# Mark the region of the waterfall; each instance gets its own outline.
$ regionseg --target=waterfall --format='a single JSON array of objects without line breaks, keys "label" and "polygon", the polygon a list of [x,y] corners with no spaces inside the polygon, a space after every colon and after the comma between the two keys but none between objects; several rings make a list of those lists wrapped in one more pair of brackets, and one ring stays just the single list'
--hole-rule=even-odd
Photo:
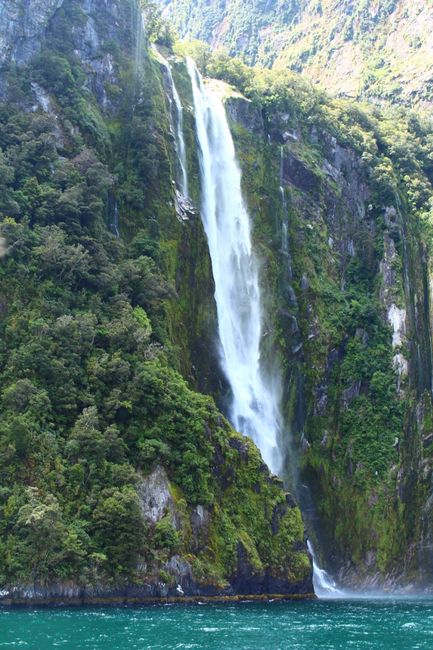
[{"label": "waterfall", "polygon": [[[202,202],[202,217],[210,252],[215,288],[218,323],[220,362],[232,390],[232,402],[229,416],[235,428],[252,438],[260,449],[267,464],[276,474],[281,468],[277,441],[281,430],[280,393],[278,384],[274,387],[264,371],[260,350],[263,333],[263,317],[258,265],[252,247],[250,218],[242,195],[240,170],[236,159],[234,145],[223,104],[219,97],[205,85],[193,61],[188,59],[188,69],[192,84],[201,172]],[[321,598],[339,598],[342,594],[331,577],[318,564],[312,545],[308,541],[308,548],[313,561],[313,578],[315,593]],[[290,252],[288,242],[288,214],[283,179],[283,149],[281,153],[280,187],[283,211],[283,229],[282,252],[290,267]]]},{"label": "waterfall", "polygon": [[113,219],[111,224],[111,228],[117,239],[121,238],[120,237],[119,226],[119,215],[117,199],[115,202],[113,215]]},{"label": "waterfall", "polygon": [[134,72],[135,79],[137,88],[136,89],[138,92],[138,87],[140,75],[142,68],[144,52],[145,31],[144,22],[144,16],[141,10],[137,6],[136,9],[131,2],[131,25],[132,33],[135,34],[135,49]]},{"label": "waterfall", "polygon": [[170,107],[170,121],[174,137],[176,154],[180,169],[180,177],[178,180],[178,184],[181,195],[187,199],[189,196],[189,188],[187,166],[186,150],[184,138],[184,121],[182,104],[172,74],[171,67],[169,63],[153,45],[153,50],[156,57],[164,68],[169,86],[169,91],[167,95]]},{"label": "waterfall", "polygon": [[283,258],[284,270],[284,288],[290,303],[293,307],[297,307],[297,299],[292,285],[293,279],[291,254],[289,244],[289,216],[286,195],[286,191],[284,185],[284,146],[280,146],[280,184],[279,189],[281,197],[282,208],[281,247],[281,253]]},{"label": "waterfall", "polygon": [[323,569],[319,567],[314,549],[309,539],[307,544],[313,563],[313,584],[315,593],[320,599],[339,598],[344,596],[344,593],[339,589],[331,576]]},{"label": "waterfall", "polygon": [[263,318],[258,263],[252,249],[250,218],[241,192],[241,173],[236,159],[234,146],[224,107],[220,98],[205,85],[192,60],[188,60],[188,69],[192,84],[201,173],[202,205],[202,218],[208,242],[215,285],[215,298],[217,307],[220,362],[231,388],[232,396],[229,418],[236,429],[252,438],[260,449],[264,459],[273,472],[277,472],[281,468],[277,445],[281,427],[279,403],[280,395],[278,384],[274,386],[264,371],[260,348],[263,335]]}]

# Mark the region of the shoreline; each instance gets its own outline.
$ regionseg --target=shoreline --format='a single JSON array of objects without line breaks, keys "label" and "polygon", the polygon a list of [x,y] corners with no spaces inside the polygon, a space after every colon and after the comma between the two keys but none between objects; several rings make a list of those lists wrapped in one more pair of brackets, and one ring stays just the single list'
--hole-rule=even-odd
[{"label": "shoreline", "polygon": [[25,609],[32,608],[61,608],[107,607],[172,605],[219,604],[232,603],[288,601],[317,600],[317,596],[313,593],[306,594],[267,594],[212,596],[202,596],[156,597],[124,597],[120,596],[106,597],[66,597],[38,598],[5,598],[0,601],[0,611],[4,609],[19,608]]}]

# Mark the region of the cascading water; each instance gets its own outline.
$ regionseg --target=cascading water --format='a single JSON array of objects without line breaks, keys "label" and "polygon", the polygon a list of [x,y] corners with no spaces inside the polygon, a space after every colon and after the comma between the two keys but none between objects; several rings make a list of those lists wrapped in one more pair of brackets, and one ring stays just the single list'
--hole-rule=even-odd
[{"label": "cascading water", "polygon": [[331,576],[323,569],[318,564],[316,555],[313,547],[310,541],[308,540],[307,544],[313,563],[313,584],[315,593],[318,597],[323,599],[328,598],[338,598],[343,596],[343,592],[339,589]]},{"label": "cascading water", "polygon": [[170,106],[170,116],[174,137],[176,153],[180,169],[180,176],[178,180],[179,189],[182,196],[188,199],[189,195],[189,188],[187,166],[186,150],[184,136],[184,128],[183,107],[173,78],[170,64],[161,54],[155,47],[153,49],[156,57],[163,66],[165,70],[167,79],[170,87],[170,92],[166,93]]},{"label": "cascading water", "polygon": [[135,33],[135,50],[134,73],[136,84],[136,91],[138,91],[139,85],[140,72],[142,69],[144,50],[145,33],[144,16],[141,10],[131,4],[131,29],[132,33]]},{"label": "cascading water", "polygon": [[281,145],[280,152],[280,188],[279,186],[282,204],[282,226],[281,230],[282,234],[281,247],[281,251],[283,259],[285,275],[285,288],[290,302],[292,306],[297,306],[297,299],[292,284],[293,279],[292,268],[292,262],[289,244],[289,223],[288,208],[286,196],[286,191],[284,185],[284,147]]},{"label": "cascading water", "polygon": [[111,228],[117,239],[121,238],[120,237],[119,226],[119,215],[118,204],[116,200],[115,202],[113,215],[113,219],[111,224]]},{"label": "cascading water", "polygon": [[200,152],[202,195],[202,217],[208,241],[214,279],[219,333],[221,365],[232,390],[232,400],[230,418],[235,428],[253,439],[261,450],[264,460],[275,473],[280,469],[280,460],[277,451],[277,445],[281,424],[278,385],[272,386],[271,380],[265,375],[260,350],[263,333],[262,309],[258,265],[252,249],[250,219],[241,192],[241,173],[236,160],[235,150],[224,107],[219,97],[206,87],[192,60],[188,60],[188,69],[192,83],[197,135]]}]

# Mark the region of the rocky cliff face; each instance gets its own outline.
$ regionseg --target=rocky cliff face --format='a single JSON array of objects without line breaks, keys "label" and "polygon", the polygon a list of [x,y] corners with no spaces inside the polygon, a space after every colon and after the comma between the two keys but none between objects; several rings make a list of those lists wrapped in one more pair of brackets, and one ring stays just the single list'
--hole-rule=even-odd
[{"label": "rocky cliff face", "polygon": [[125,54],[131,57],[139,56],[144,37],[141,18],[136,5],[133,1],[117,2],[87,0],[78,4],[62,0],[43,2],[32,0],[28,2],[6,2],[0,10],[0,88],[3,87],[3,94],[7,93],[6,76],[11,66],[23,66],[42,50],[44,43],[65,37],[65,28],[70,30],[63,44],[58,43],[61,50],[71,46],[80,60],[87,77],[87,87],[95,95],[103,109],[109,109],[113,99],[107,95],[107,87],[120,83],[116,73],[115,56],[110,49],[110,43],[122,42],[125,48]]},{"label": "rocky cliff face", "polygon": [[39,0],[32,0],[26,2],[12,1],[3,3],[0,9],[0,65],[10,62],[21,64],[29,61],[32,56],[40,50],[45,30],[50,19],[62,3],[62,0],[48,0],[43,2]]},{"label": "rocky cliff face", "polygon": [[234,98],[230,107],[255,222],[257,240],[262,252],[271,299],[268,308],[271,315],[266,348],[269,354],[279,357],[285,376],[286,415],[291,432],[286,441],[288,453],[287,466],[295,485],[311,535],[319,539],[324,561],[343,584],[378,586],[412,583],[425,588],[429,580],[430,498],[431,354],[429,271],[430,252],[420,230],[420,210],[411,210],[402,184],[397,192],[387,190],[374,168],[377,162],[346,141],[342,132],[328,127],[319,116],[304,119],[290,103],[285,110],[265,108],[262,135],[258,141],[257,116],[246,118],[250,109]]},{"label": "rocky cliff face", "polygon": [[5,67],[11,64],[19,64],[27,61],[40,50],[44,32],[50,18],[61,4],[61,0],[52,0],[48,2],[41,2],[34,0],[28,3],[16,2],[4,2],[0,8],[0,96],[4,96],[7,91],[5,76]]}]

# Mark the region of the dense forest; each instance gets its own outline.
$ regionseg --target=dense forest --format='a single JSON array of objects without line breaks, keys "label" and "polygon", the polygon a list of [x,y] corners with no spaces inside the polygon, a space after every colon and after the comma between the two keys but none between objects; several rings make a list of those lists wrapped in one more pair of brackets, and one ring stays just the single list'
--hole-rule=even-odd
[{"label": "dense forest", "polygon": [[246,63],[291,70],[302,74],[328,92],[379,101],[389,101],[428,108],[432,100],[432,37],[430,27],[433,17],[433,5],[427,0],[254,0],[248,4],[239,0],[161,0],[165,14],[172,20],[182,36],[194,37],[211,43],[214,48],[224,47],[231,55],[242,56]]}]

